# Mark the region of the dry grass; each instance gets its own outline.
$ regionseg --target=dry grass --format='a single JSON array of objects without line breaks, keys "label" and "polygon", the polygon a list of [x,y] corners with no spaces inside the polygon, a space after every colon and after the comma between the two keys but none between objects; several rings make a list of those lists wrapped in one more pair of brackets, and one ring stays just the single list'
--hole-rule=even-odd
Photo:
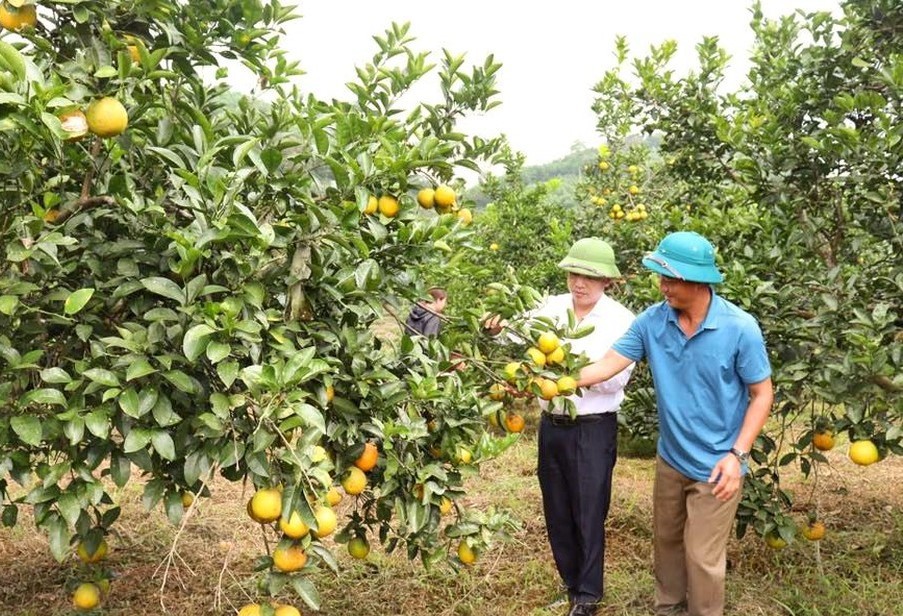
[{"label": "dry grass", "polygon": [[[898,614],[903,585],[903,495],[894,487],[903,473],[903,460],[894,457],[868,468],[854,467],[837,447],[815,483],[796,476],[788,483],[803,508],[813,498],[830,532],[819,545],[799,541],[781,552],[771,551],[753,534],[729,544],[728,613],[748,615],[871,616]],[[499,459],[486,464],[470,484],[469,505],[508,508],[523,524],[510,542],[495,544],[473,568],[458,572],[444,565],[428,571],[397,554],[388,555],[376,548],[366,562],[351,561],[339,546],[340,574],[318,573],[314,578],[323,596],[323,615],[513,615],[551,616],[562,612],[544,609],[558,594],[557,578],[546,541],[535,472],[535,423],[530,422],[522,440]],[[231,614],[254,593],[253,560],[264,551],[260,530],[245,516],[243,487],[220,481],[213,486],[213,497],[200,501],[177,545],[178,556],[163,588],[161,563],[166,559],[177,531],[159,510],[144,512],[138,484],[114,493],[123,510],[107,565],[116,575],[103,615],[192,615]],[[630,616],[650,613],[652,592],[650,523],[652,460],[621,458],[617,464],[606,567],[607,595],[601,614]],[[72,613],[65,585],[81,579],[86,573],[74,560],[60,566],[50,557],[46,540],[24,515],[15,529],[0,529],[0,616],[52,616]]]}]

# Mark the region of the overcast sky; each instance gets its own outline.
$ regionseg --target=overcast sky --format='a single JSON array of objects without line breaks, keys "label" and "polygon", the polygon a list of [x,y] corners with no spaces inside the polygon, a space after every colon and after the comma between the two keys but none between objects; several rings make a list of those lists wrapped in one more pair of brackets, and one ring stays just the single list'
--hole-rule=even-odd
[{"label": "overcast sky", "polygon": [[[321,99],[350,98],[344,83],[357,79],[353,67],[367,63],[378,48],[371,36],[382,33],[394,22],[410,22],[415,50],[432,52],[430,57],[438,63],[442,47],[466,55],[468,63],[480,63],[491,52],[503,65],[497,81],[503,104],[462,126],[466,131],[488,137],[500,133],[506,134],[514,148],[525,153],[529,164],[545,163],[567,154],[575,141],[597,146],[591,88],[612,64],[615,35],[626,35],[633,53],[644,53],[651,45],[670,38],[679,42],[675,68],[691,66],[695,55],[694,46],[705,35],[717,35],[732,57],[730,79],[738,84],[747,68],[746,58],[753,39],[749,26],[751,1],[739,0],[575,0],[504,2],[500,0],[456,0],[444,2],[425,0],[297,0],[302,18],[287,25],[287,36],[282,44],[307,72],[299,81],[300,87]],[[762,0],[765,16],[776,17],[797,9],[838,11],[839,0]],[[437,88],[425,94],[431,100],[437,100]]]}]

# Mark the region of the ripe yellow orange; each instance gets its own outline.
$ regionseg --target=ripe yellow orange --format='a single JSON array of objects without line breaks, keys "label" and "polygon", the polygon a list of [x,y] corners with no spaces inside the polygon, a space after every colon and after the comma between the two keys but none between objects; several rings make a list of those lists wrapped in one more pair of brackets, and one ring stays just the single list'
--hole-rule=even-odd
[{"label": "ripe yellow orange", "polygon": [[469,546],[465,540],[462,540],[459,544],[457,550],[457,554],[460,561],[465,565],[470,566],[477,560],[477,553]]},{"label": "ripe yellow orange", "polygon": [[92,611],[100,605],[101,597],[100,589],[93,583],[83,583],[78,586],[73,595],[73,604],[77,611]]},{"label": "ripe yellow orange", "polygon": [[879,452],[873,442],[869,440],[857,440],[850,444],[848,455],[851,460],[858,465],[865,466],[871,465],[879,460]]},{"label": "ripe yellow orange", "polygon": [[66,141],[76,141],[85,136],[88,132],[88,123],[85,114],[79,109],[71,109],[62,113],[58,116],[63,130],[67,133]]},{"label": "ripe yellow orange", "polygon": [[331,486],[326,495],[326,500],[329,505],[333,507],[339,503],[342,499],[342,494],[333,486]]},{"label": "ripe yellow orange", "polygon": [[628,172],[633,175],[636,175],[640,170],[639,166],[635,165],[629,165],[628,168]]},{"label": "ripe yellow orange", "polygon": [[376,213],[378,206],[378,200],[374,195],[370,195],[366,206],[363,213],[368,215]]},{"label": "ripe yellow orange", "polygon": [[456,195],[454,190],[450,187],[444,184],[437,187],[434,192],[434,203],[437,207],[444,208],[450,208],[456,203]]},{"label": "ripe yellow orange", "polygon": [[560,345],[560,341],[557,335],[553,332],[542,332],[537,341],[536,346],[543,354],[549,354],[558,349]]},{"label": "ripe yellow orange", "polygon": [[328,385],[325,389],[325,395],[327,403],[331,403],[334,398],[335,392],[333,385]]},{"label": "ripe yellow orange", "polygon": [[280,518],[282,509],[282,495],[278,489],[274,488],[260,489],[254,494],[249,502],[248,509],[251,518],[259,523],[264,524],[273,522]]},{"label": "ripe yellow orange", "polygon": [[365,537],[357,536],[349,540],[347,547],[348,553],[354,558],[360,560],[365,559],[368,555],[370,551],[370,546]]},{"label": "ripe yellow orange", "polygon": [[546,355],[539,349],[535,347],[531,347],[527,349],[526,353],[532,361],[534,365],[541,368],[545,366],[547,360]]},{"label": "ripe yellow orange", "polygon": [[309,527],[303,520],[297,511],[293,511],[288,520],[280,519],[279,524],[281,531],[288,537],[294,539],[301,539],[309,533]]},{"label": "ripe yellow orange", "polygon": [[260,616],[262,612],[261,611],[261,606],[258,604],[247,604],[240,609],[237,616]]},{"label": "ripe yellow orange", "polygon": [[391,218],[396,216],[399,212],[399,204],[397,199],[393,196],[388,194],[380,197],[378,201],[378,208],[380,213],[385,216]]},{"label": "ripe yellow orange", "polygon": [[188,508],[192,505],[194,501],[194,494],[188,491],[186,491],[181,493],[180,499],[182,504],[184,508]]},{"label": "ripe yellow orange", "polygon": [[577,390],[577,381],[573,377],[565,375],[559,378],[556,384],[558,393],[562,395],[571,395]]},{"label": "ripe yellow orange", "polygon": [[124,106],[117,99],[110,97],[104,97],[91,103],[87,109],[86,116],[89,130],[97,136],[105,138],[117,136],[125,130],[128,124],[128,114]]},{"label": "ripe yellow orange", "polygon": [[418,192],[417,197],[418,204],[425,209],[432,209],[435,204],[435,191],[431,188],[423,188]]},{"label": "ripe yellow orange", "polygon": [[505,427],[508,432],[514,433],[518,433],[522,432],[525,426],[525,419],[519,414],[514,412],[510,412],[506,415],[505,422]]},{"label": "ripe yellow orange", "polygon": [[610,164],[606,161],[600,161],[598,165],[599,169],[603,171],[605,171],[609,169],[610,168]]},{"label": "ripe yellow orange", "polygon": [[546,354],[546,365],[555,365],[564,363],[565,357],[566,356],[565,352],[564,347],[560,346],[550,353]]},{"label": "ripe yellow orange", "polygon": [[819,521],[811,522],[802,528],[802,533],[805,538],[811,541],[818,541],[824,538],[826,531],[825,525]]},{"label": "ripe yellow orange", "polygon": [[296,608],[292,606],[284,604],[276,605],[275,609],[274,616],[301,616],[301,612]]},{"label": "ripe yellow orange", "polygon": [[451,512],[453,506],[453,502],[450,498],[443,496],[440,500],[439,509],[441,515],[446,515]]},{"label": "ripe yellow orange", "polygon": [[30,28],[35,26],[37,22],[36,8],[35,5],[24,5],[19,7],[15,7],[5,1],[0,4],[0,26],[11,31],[17,31],[26,28]]},{"label": "ripe yellow orange", "polygon": [[835,443],[833,434],[829,431],[820,431],[813,435],[812,441],[813,445],[817,450],[824,451],[829,451],[834,447]]},{"label": "ripe yellow orange", "polygon": [[637,185],[632,185],[628,188],[628,192],[632,195],[636,196],[635,195],[639,194],[640,190],[640,189]]},{"label": "ripe yellow orange", "polygon": [[773,533],[768,533],[765,537],[765,541],[770,548],[777,550],[781,550],[787,546],[787,541],[784,539],[777,533],[771,532]]},{"label": "ripe yellow orange", "polygon": [[533,382],[537,385],[540,391],[539,393],[540,397],[547,401],[552,399],[559,394],[556,382],[543,377],[536,377]]},{"label": "ripe yellow orange", "polygon": [[88,553],[88,546],[83,542],[79,542],[76,550],[78,558],[83,562],[87,564],[94,564],[99,562],[105,558],[108,552],[109,547],[105,539],[102,539],[97,545],[95,549],[92,553]]},{"label": "ripe yellow orange", "polygon": [[466,208],[462,208],[457,212],[457,216],[463,225],[469,225],[473,219],[473,215],[470,209]]},{"label": "ripe yellow orange", "polygon": [[456,458],[459,463],[465,464],[469,464],[472,459],[472,454],[470,450],[462,445],[459,445],[456,452]]},{"label": "ripe yellow orange", "polygon": [[348,468],[344,477],[341,482],[342,486],[346,493],[353,496],[361,494],[367,486],[367,478],[364,472],[360,468],[353,466]]},{"label": "ripe yellow orange", "polygon": [[331,507],[321,505],[315,509],[314,514],[317,524],[317,530],[311,529],[311,533],[318,538],[324,537],[333,533],[337,525],[337,518],[335,513]]},{"label": "ripe yellow orange", "polygon": [[308,557],[301,546],[293,544],[287,547],[277,547],[273,554],[273,563],[276,569],[283,572],[293,572],[301,570],[305,566]]},{"label": "ripe yellow orange", "polygon": [[364,444],[364,449],[360,456],[354,461],[354,465],[361,470],[366,472],[369,471],[376,466],[378,459],[378,450],[375,444],[369,441]]},{"label": "ripe yellow orange", "polygon": [[491,251],[497,251],[499,248],[499,244],[495,243],[491,243],[489,247]]},{"label": "ripe yellow orange", "polygon": [[325,460],[328,456],[326,451],[323,447],[319,445],[315,445],[312,449],[310,454],[310,458],[313,463],[317,464]]}]

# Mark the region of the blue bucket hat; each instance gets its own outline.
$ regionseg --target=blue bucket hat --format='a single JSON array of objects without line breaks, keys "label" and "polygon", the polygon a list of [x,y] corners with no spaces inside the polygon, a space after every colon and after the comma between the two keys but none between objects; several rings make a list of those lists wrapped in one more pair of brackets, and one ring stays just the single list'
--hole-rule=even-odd
[{"label": "blue bucket hat", "polygon": [[723,277],[715,263],[715,251],[711,243],[703,236],[694,232],[681,231],[672,233],[661,240],[655,251],[643,258],[642,263],[645,267],[663,276],[687,281],[712,284],[723,282]]}]

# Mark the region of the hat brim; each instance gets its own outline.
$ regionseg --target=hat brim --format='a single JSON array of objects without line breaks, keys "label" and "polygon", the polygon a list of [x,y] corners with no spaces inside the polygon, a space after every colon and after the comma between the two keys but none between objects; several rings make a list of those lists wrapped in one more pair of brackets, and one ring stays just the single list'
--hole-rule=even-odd
[{"label": "hat brim", "polygon": [[643,266],[652,271],[668,278],[676,278],[675,273],[680,274],[680,279],[690,282],[696,282],[710,284],[718,284],[723,282],[723,275],[713,266],[704,266],[688,264],[667,259],[653,252],[651,256],[668,263],[672,271],[653,260],[648,257],[643,257],[642,262]]},{"label": "hat brim", "polygon": [[558,267],[566,271],[585,276],[596,278],[617,278],[621,277],[621,273],[616,266],[610,265],[592,263],[578,259],[566,258],[558,264]]}]

